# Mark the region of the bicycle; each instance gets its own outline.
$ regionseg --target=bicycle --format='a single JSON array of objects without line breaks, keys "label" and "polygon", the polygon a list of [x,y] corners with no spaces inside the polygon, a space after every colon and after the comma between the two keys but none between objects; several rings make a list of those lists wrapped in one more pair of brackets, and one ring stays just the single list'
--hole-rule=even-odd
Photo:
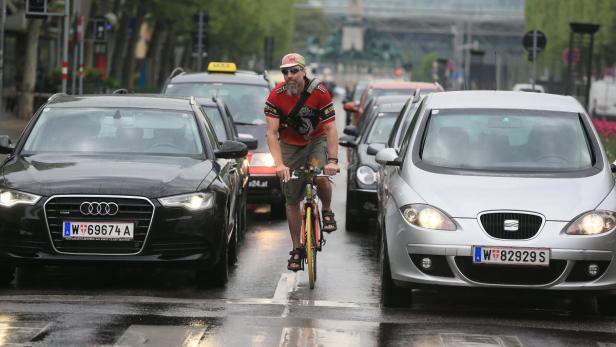
[{"label": "bicycle", "polygon": [[314,285],[317,278],[317,252],[321,251],[323,246],[326,242],[323,236],[322,223],[322,219],[318,203],[316,177],[329,177],[329,175],[322,174],[322,171],[311,167],[303,169],[293,170],[291,179],[306,179],[305,196],[302,205],[301,211],[302,221],[300,242],[302,251],[300,255],[301,270],[304,270],[304,264],[308,264],[308,277],[310,289],[314,289]]}]

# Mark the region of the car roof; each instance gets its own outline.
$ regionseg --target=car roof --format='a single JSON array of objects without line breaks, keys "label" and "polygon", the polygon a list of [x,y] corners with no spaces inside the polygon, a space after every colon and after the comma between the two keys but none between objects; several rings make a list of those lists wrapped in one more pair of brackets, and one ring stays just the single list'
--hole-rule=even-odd
[{"label": "car roof", "polygon": [[68,107],[73,108],[94,107],[140,108],[151,109],[162,109],[188,111],[193,111],[190,103],[191,97],[170,97],[156,94],[148,95],[122,94],[117,94],[113,95],[84,95],[80,96],[66,95],[54,95],[48,101],[47,106],[54,107]]},{"label": "car roof", "polygon": [[268,86],[268,82],[263,75],[243,73],[215,73],[200,72],[196,73],[183,73],[174,77],[170,80],[169,84],[188,83],[223,83],[246,84],[259,85]]},{"label": "car roof", "polygon": [[427,100],[427,107],[431,109],[457,109],[461,108],[476,109],[508,109],[558,111],[585,113],[584,109],[577,100],[570,96],[564,96],[552,94],[505,91],[452,91],[448,92],[434,93],[426,96]]},{"label": "car roof", "polygon": [[400,112],[404,105],[404,102],[392,102],[390,103],[379,104],[378,107],[378,112],[388,113],[391,112],[396,112],[396,113]]},{"label": "car roof", "polygon": [[370,88],[375,89],[425,89],[438,90],[442,90],[441,86],[435,83],[423,82],[396,81],[390,82],[378,82],[370,84]]}]

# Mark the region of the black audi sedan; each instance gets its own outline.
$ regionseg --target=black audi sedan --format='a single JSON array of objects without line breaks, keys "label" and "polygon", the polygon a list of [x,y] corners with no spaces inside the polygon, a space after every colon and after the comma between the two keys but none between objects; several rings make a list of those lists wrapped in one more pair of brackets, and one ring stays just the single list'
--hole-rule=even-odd
[{"label": "black audi sedan", "polygon": [[194,267],[200,283],[224,284],[227,280],[229,265],[236,251],[238,168],[235,160],[248,154],[246,145],[235,141],[219,142],[211,124],[194,98],[116,95],[78,97],[61,94],[52,96],[35,114],[14,147],[7,136],[0,136],[0,152],[9,155],[0,165],[0,279],[5,283],[12,281],[15,266],[89,263],[177,265]]}]

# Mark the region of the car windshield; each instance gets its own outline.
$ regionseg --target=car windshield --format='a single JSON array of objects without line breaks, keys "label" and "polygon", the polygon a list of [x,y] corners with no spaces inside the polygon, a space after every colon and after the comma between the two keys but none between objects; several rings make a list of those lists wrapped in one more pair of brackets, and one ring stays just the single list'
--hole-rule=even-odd
[{"label": "car windshield", "polygon": [[190,96],[210,98],[214,96],[223,98],[228,106],[235,122],[259,125],[265,123],[263,112],[264,106],[269,93],[269,88],[265,85],[235,84],[224,83],[183,83],[179,84],[169,84],[165,92],[166,95],[181,96]]},{"label": "car windshield", "polygon": [[424,134],[420,155],[423,161],[429,164],[442,167],[485,170],[540,171],[570,171],[586,169],[592,167],[592,150],[579,114],[571,113],[530,110],[466,110],[432,110]]},{"label": "car windshield", "polygon": [[376,143],[380,143],[384,144],[388,142],[387,141],[393,128],[393,126],[396,120],[398,113],[392,112],[385,113],[379,113],[373,123],[365,142],[369,144]]},{"label": "car windshield", "polygon": [[38,119],[27,139],[23,150],[24,154],[44,152],[116,153],[129,153],[151,155],[160,155],[203,156],[204,151],[193,112],[158,110],[106,108],[45,108]]},{"label": "car windshield", "polygon": [[214,128],[217,137],[220,142],[226,141],[228,139],[221,113],[219,111],[218,107],[214,106],[204,106],[203,109]]}]

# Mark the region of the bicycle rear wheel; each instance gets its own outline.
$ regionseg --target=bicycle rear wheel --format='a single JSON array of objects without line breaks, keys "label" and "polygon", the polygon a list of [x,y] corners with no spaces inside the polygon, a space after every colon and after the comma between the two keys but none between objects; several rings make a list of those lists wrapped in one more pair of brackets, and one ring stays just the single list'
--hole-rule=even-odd
[{"label": "bicycle rear wheel", "polygon": [[314,252],[315,248],[314,232],[312,226],[312,208],[307,206],[305,216],[305,223],[306,247],[306,254],[308,266],[308,272],[309,288],[314,290],[314,285],[316,278],[315,274],[316,268],[314,265],[316,264],[316,252]]}]

